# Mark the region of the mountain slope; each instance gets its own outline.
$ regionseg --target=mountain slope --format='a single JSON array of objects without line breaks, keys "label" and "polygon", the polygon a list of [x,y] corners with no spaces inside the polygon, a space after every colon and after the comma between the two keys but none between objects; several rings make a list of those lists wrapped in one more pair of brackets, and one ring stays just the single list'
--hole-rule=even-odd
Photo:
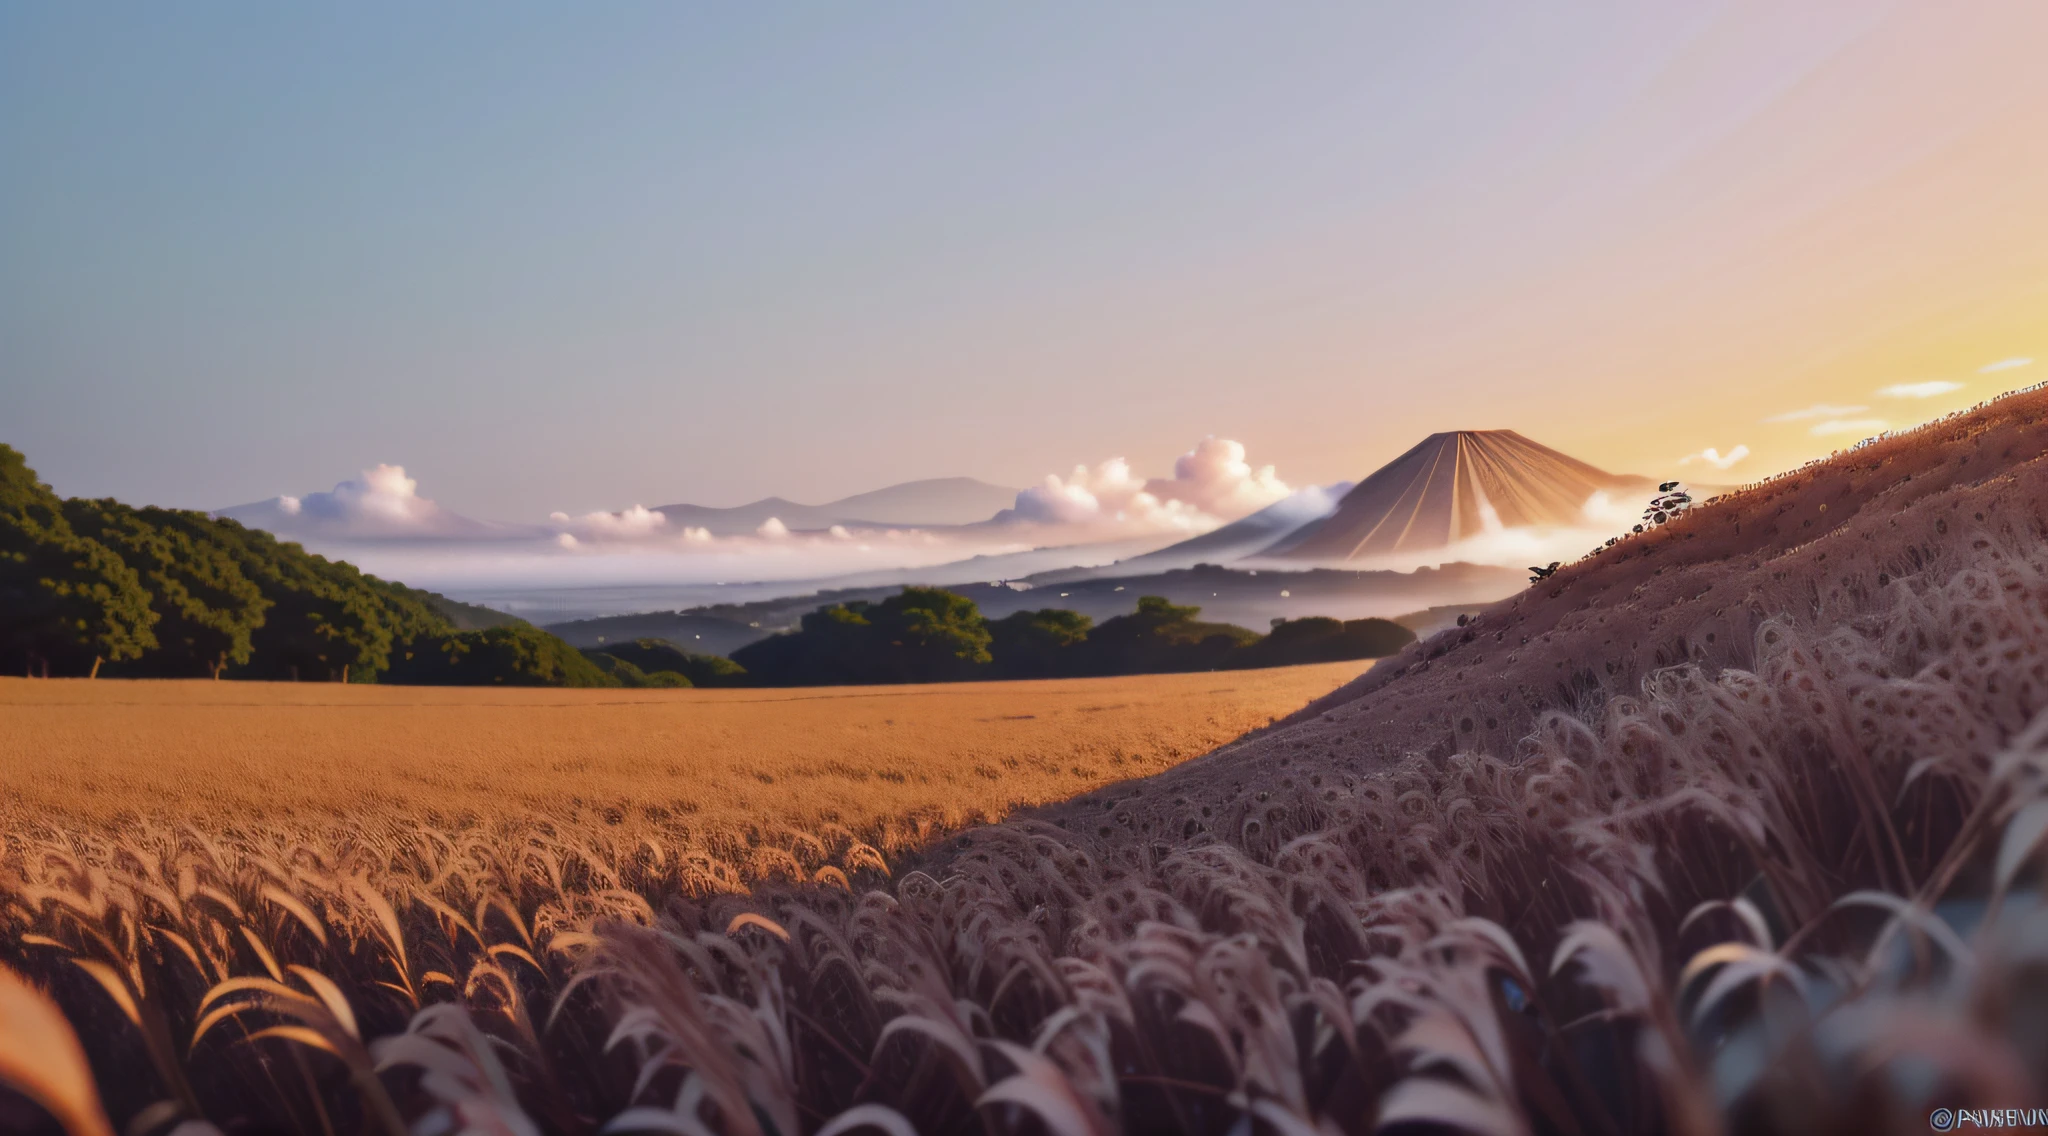
[{"label": "mountain slope", "polygon": [[1595,492],[1636,492],[1652,488],[1649,479],[1612,474],[1531,441],[1511,429],[1436,433],[1357,484],[1330,515],[1287,534],[1260,554],[1267,557],[1335,562],[1386,554],[1440,548],[1499,526],[1572,527],[1585,524],[1584,507]]},{"label": "mountain slope", "polygon": [[1207,533],[1131,559],[1118,565],[1116,570],[1133,569],[1156,571],[1192,566],[1198,562],[1224,563],[1257,553],[1298,530],[1330,515],[1344,496],[1352,489],[1354,483],[1342,482],[1327,487],[1308,486],[1267,507]]},{"label": "mountain slope", "polygon": [[737,535],[752,532],[772,516],[791,529],[823,529],[835,524],[866,524],[886,526],[933,526],[966,524],[987,520],[998,511],[1013,504],[1018,491],[963,477],[916,480],[816,505],[806,505],[775,496],[738,506],[721,508],[682,503],[657,507],[674,526],[707,528],[713,535]]}]

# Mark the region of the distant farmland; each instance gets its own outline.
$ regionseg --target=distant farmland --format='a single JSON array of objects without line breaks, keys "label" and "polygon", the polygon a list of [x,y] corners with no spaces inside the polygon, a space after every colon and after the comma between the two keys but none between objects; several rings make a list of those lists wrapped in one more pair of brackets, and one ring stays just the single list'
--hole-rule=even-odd
[{"label": "distant farmland", "polygon": [[828,827],[892,853],[929,835],[1167,768],[1325,695],[1371,664],[1351,662],[1249,671],[1030,682],[778,690],[522,690],[169,681],[1,680],[0,823],[13,832],[53,823],[87,829],[139,821],[188,821],[203,829],[446,826],[556,820],[743,858],[752,846]]}]

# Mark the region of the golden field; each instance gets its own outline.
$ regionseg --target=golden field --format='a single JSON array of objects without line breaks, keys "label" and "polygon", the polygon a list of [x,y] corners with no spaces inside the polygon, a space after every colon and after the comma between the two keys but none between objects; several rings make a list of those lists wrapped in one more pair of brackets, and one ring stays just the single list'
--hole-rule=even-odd
[{"label": "golden field", "polygon": [[216,831],[262,826],[468,825],[537,817],[666,832],[700,848],[755,844],[766,833],[839,826],[850,836],[892,851],[940,830],[986,820],[1171,766],[1298,708],[1367,669],[1363,661],[1250,671],[919,686],[684,691],[437,688],[236,682],[0,679],[0,826],[13,829],[175,819]]}]

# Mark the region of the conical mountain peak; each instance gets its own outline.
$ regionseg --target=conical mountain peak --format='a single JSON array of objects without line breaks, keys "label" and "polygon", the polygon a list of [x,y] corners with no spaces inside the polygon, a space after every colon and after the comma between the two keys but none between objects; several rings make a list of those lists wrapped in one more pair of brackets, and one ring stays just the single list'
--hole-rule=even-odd
[{"label": "conical mountain peak", "polygon": [[1533,441],[1510,429],[1436,432],[1359,483],[1327,518],[1299,529],[1266,550],[1263,556],[1332,562],[1440,548],[1498,527],[1544,526],[1567,527],[1585,524],[1584,507],[1596,491],[1635,491],[1650,484],[1645,478],[1612,474]]}]

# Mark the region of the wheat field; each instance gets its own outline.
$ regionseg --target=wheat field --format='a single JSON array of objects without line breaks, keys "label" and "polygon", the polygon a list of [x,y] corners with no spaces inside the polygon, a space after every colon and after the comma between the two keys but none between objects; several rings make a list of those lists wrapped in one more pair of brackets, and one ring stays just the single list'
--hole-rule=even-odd
[{"label": "wheat field", "polygon": [[1363,661],[1249,671],[991,683],[781,690],[586,690],[439,688],[188,681],[0,680],[0,823],[11,829],[171,818],[209,829],[339,822],[393,828],[526,822],[535,818],[618,827],[621,835],[721,847],[759,842],[761,832],[839,827],[891,853],[948,829],[988,821],[1116,781],[1156,773],[1332,691],[1371,666]]}]

